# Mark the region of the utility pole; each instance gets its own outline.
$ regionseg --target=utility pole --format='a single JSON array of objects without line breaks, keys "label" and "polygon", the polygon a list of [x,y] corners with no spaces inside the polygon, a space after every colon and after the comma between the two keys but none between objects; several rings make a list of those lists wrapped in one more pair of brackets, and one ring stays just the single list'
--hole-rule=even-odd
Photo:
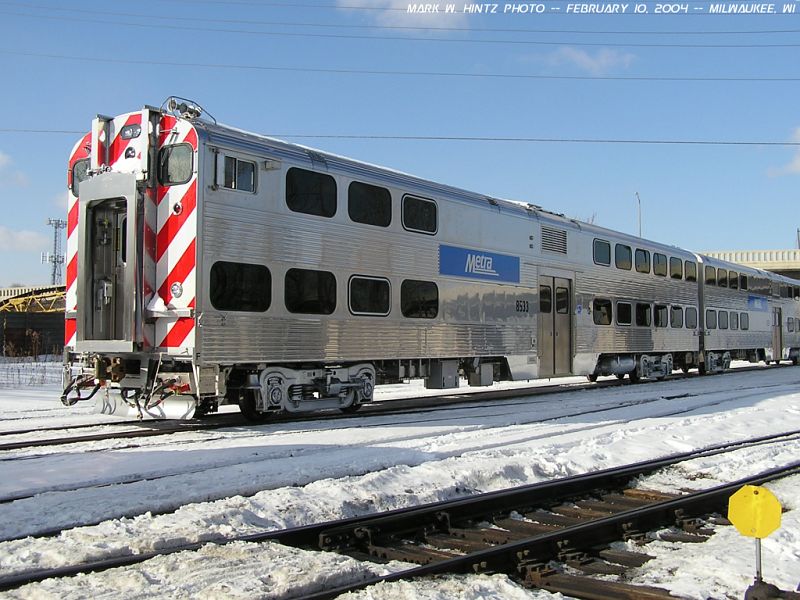
[{"label": "utility pole", "polygon": [[53,242],[53,253],[42,253],[41,260],[42,263],[52,263],[51,278],[51,284],[56,285],[61,282],[62,270],[61,266],[65,261],[65,257],[62,253],[61,238],[61,229],[65,229],[68,224],[65,220],[51,218],[47,220],[47,225],[53,227],[54,231]]},{"label": "utility pole", "polygon": [[[641,204],[641,200],[638,192],[634,192],[638,203],[638,225],[639,237],[642,238],[642,221]],[[798,235],[800,235],[800,230],[798,230]]]}]

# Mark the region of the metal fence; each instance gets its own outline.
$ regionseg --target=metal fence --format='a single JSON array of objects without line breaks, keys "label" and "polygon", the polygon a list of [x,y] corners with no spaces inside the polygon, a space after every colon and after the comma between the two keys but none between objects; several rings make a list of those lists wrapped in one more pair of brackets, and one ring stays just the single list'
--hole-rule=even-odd
[{"label": "metal fence", "polygon": [[0,388],[27,387],[45,385],[61,384],[62,364],[60,355],[49,356],[9,358],[0,356]]}]

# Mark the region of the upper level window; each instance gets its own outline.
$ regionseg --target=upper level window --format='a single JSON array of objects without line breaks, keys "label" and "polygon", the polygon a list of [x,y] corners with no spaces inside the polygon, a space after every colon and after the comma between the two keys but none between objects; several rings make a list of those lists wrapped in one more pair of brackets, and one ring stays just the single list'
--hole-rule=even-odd
[{"label": "upper level window", "polygon": [[337,194],[336,183],[333,177],[326,174],[293,167],[287,171],[286,180],[286,199],[288,207],[293,211],[308,214],[330,218],[335,215],[337,207]]},{"label": "upper level window", "polygon": [[82,159],[75,162],[72,167],[71,176],[71,188],[73,195],[78,196],[80,183],[84,181],[88,178],[88,172],[90,168],[90,159]]},{"label": "upper level window", "polygon": [[437,204],[431,200],[410,196],[403,197],[402,212],[402,220],[404,229],[426,233],[435,234],[437,230]]},{"label": "upper level window", "polygon": [[606,241],[598,239],[595,239],[593,243],[593,259],[596,264],[601,265],[610,266],[611,262],[611,256],[610,243]]},{"label": "upper level window", "polygon": [[635,254],[635,268],[637,272],[642,273],[650,273],[650,252],[646,250],[640,249],[636,249]]},{"label": "upper level window", "polygon": [[717,283],[718,287],[728,287],[728,279],[727,270],[720,268],[717,274]]},{"label": "upper level window", "polygon": [[620,244],[616,244],[615,249],[615,266],[620,269],[630,270],[632,267],[632,252],[630,246]]},{"label": "upper level window", "polygon": [[223,311],[242,311],[263,312],[267,310],[271,303],[271,273],[264,265],[219,261],[213,264],[210,270],[210,284],[209,288],[211,305],[216,309]]},{"label": "upper level window", "polygon": [[670,257],[669,261],[670,271],[670,277],[674,279],[683,279],[683,264],[680,258]]},{"label": "upper level window", "polygon": [[650,304],[638,303],[636,305],[636,325],[639,326],[649,327],[651,324],[651,315],[652,309]]},{"label": "upper level window", "polygon": [[348,189],[348,213],[351,220],[355,222],[384,227],[388,227],[391,222],[391,195],[388,189],[355,181],[352,181]]},{"label": "upper level window", "polygon": [[161,185],[164,186],[176,185],[186,183],[191,179],[193,172],[193,163],[194,151],[190,144],[183,143],[175,145],[165,146],[160,150],[158,160],[158,178]]},{"label": "upper level window", "polygon": [[667,276],[667,258],[665,255],[658,253],[653,253],[653,271],[655,275],[662,276]]},{"label": "upper level window", "polygon": [[329,315],[333,313],[336,307],[336,278],[331,272],[302,269],[288,269],[285,278],[285,302],[287,310],[293,313]]},{"label": "upper level window", "polygon": [[433,319],[438,315],[439,301],[438,288],[435,283],[426,281],[410,280],[404,280],[401,285],[401,311],[404,316],[410,318],[422,318]]},{"label": "upper level window", "polygon": [[686,260],[684,264],[685,270],[685,277],[686,281],[697,281],[697,266],[695,262]]},{"label": "upper level window", "polygon": [[349,288],[349,294],[350,310],[353,314],[376,315],[387,315],[390,311],[390,285],[388,279],[354,276],[350,279]]},{"label": "upper level window", "polygon": [[610,300],[602,299],[593,299],[593,320],[596,325],[610,325],[612,318],[612,306]]},{"label": "upper level window", "polygon": [[234,157],[225,155],[224,160],[224,172],[223,187],[246,192],[255,192],[256,186],[256,166],[254,162],[244,160]]},{"label": "upper level window", "polygon": [[705,266],[705,285],[716,285],[716,268],[709,266]]}]

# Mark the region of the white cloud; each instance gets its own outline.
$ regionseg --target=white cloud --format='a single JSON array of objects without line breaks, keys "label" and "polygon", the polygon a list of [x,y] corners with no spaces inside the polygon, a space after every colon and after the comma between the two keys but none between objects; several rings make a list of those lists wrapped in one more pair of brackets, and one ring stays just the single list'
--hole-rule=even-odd
[{"label": "white cloud", "polygon": [[0,225],[0,250],[7,251],[18,251],[29,252],[33,251],[40,252],[47,249],[50,242],[49,238],[43,234],[35,231],[21,230],[19,231],[10,229],[4,226]]},{"label": "white cloud", "polygon": [[[775,177],[786,175],[800,174],[800,149],[797,149],[789,163],[781,167],[772,167],[768,169],[768,176]],[[791,141],[796,142],[800,142],[800,126],[794,130]]]},{"label": "white cloud", "polygon": [[10,156],[0,151],[0,186],[4,186],[23,187],[27,186],[29,182],[28,178],[24,173],[13,168],[13,161]]},{"label": "white cloud", "polygon": [[594,51],[589,51],[569,46],[563,46],[545,56],[543,61],[551,66],[572,65],[594,76],[606,75],[617,69],[626,69],[633,63],[636,58],[634,54],[606,48],[601,48]]},{"label": "white cloud", "polygon": [[[465,27],[468,15],[463,13],[409,13],[408,9],[410,5],[421,4],[412,0],[373,0],[368,4],[372,10],[352,10],[353,13],[364,13],[378,25],[401,27],[425,27],[448,28]],[[353,0],[337,0],[337,5],[342,10],[346,10],[355,4]],[[408,35],[417,35],[421,33],[410,28]],[[446,3],[439,3],[442,12]],[[457,10],[461,6],[457,4]],[[437,4],[428,2],[427,4]]]}]

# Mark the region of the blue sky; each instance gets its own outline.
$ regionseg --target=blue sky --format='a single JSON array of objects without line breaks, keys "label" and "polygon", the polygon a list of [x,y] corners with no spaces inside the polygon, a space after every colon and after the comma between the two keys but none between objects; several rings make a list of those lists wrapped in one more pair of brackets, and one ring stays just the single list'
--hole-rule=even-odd
[{"label": "blue sky", "polygon": [[[160,104],[171,94],[195,99],[221,122],[268,135],[421,136],[736,142],[800,142],[800,13],[779,14],[784,4],[800,5],[796,0],[776,3],[778,14],[711,15],[704,0],[683,1],[690,14],[654,14],[657,2],[646,2],[649,14],[633,14],[633,1],[624,15],[564,15],[568,1],[545,2],[546,14],[407,15],[408,2],[389,0],[206,1],[202,0],[38,2],[0,0],[0,201],[4,209],[0,227],[0,285],[49,283],[50,269],[39,258],[53,244],[47,218],[65,218],[66,162],[78,134],[14,132],[10,129],[87,131],[95,113],[112,115]],[[531,202],[557,212],[629,233],[637,233],[636,191],[643,201],[643,236],[695,250],[792,248],[796,241],[800,146],[399,140],[302,137],[287,139],[490,195]],[[375,75],[340,71],[381,71]]]}]

